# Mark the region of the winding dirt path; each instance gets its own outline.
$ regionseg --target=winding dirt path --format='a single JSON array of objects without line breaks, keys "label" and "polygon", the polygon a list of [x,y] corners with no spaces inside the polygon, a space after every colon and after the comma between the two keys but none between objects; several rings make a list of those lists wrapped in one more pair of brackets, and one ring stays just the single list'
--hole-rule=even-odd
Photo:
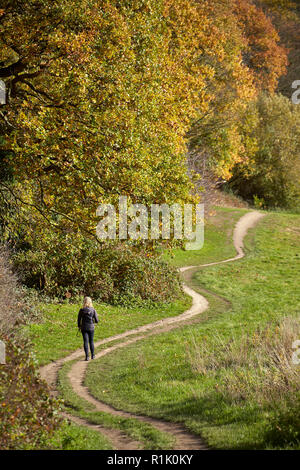
[{"label": "winding dirt path", "polygon": [[[46,380],[51,389],[53,394],[57,394],[56,387],[58,370],[65,363],[77,359],[69,371],[68,378],[75,393],[93,405],[95,410],[105,412],[122,417],[133,418],[152,425],[161,431],[170,433],[175,439],[175,450],[191,450],[208,449],[200,437],[188,431],[182,425],[131,413],[119,410],[94,398],[83,384],[88,362],[84,361],[84,355],[81,348],[66,357],[40,368],[41,377]],[[183,287],[185,292],[193,298],[192,307],[182,314],[157,321],[96,342],[95,348],[119,340],[116,344],[105,348],[96,354],[96,359],[100,358],[113,351],[134,343],[148,336],[172,330],[183,323],[187,323],[192,318],[204,312],[209,306],[208,302],[203,296],[184,284]],[[238,260],[244,256],[243,245],[243,240],[248,230],[253,227],[265,215],[257,211],[251,211],[240,218],[235,227],[233,235],[233,242],[237,253],[235,257],[221,261],[206,264],[199,266],[189,266],[181,268],[181,273],[192,269],[220,264]],[[133,440],[124,433],[115,429],[109,429],[102,426],[94,425],[81,418],[65,414],[64,416],[77,423],[99,431],[109,439],[116,450],[130,450],[142,448],[141,443]]]}]

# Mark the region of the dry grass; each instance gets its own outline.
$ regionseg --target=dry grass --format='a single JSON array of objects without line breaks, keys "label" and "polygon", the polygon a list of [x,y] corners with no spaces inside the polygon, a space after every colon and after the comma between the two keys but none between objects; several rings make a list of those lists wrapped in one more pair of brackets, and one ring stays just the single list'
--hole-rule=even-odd
[{"label": "dry grass", "polygon": [[205,340],[200,344],[196,344],[195,339],[187,352],[191,366],[194,372],[205,375],[210,374],[214,375],[220,372],[222,377],[218,386],[218,391],[223,395],[237,401],[252,399],[259,403],[271,404],[279,401],[283,401],[289,396],[295,396],[300,392],[299,367],[292,363],[292,344],[295,340],[300,338],[300,325],[296,318],[286,317],[276,326],[270,325],[261,330],[257,330],[253,335],[246,334],[239,338],[232,337],[229,341],[224,341],[220,336],[216,336],[213,344],[207,344]]}]

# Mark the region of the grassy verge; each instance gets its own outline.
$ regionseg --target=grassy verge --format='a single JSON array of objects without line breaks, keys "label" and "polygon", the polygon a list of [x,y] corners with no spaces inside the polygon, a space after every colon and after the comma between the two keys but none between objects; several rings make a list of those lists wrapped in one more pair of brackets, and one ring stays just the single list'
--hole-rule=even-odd
[{"label": "grassy verge", "polygon": [[[291,364],[292,340],[298,332],[293,327],[285,347],[282,342],[286,336],[285,323],[297,325],[299,321],[300,292],[298,287],[300,270],[299,266],[300,248],[300,217],[295,215],[269,213],[246,238],[247,257],[237,262],[198,270],[193,280],[194,287],[209,289],[217,294],[204,322],[144,340],[125,349],[114,352],[98,361],[90,364],[86,382],[93,394],[100,399],[122,409],[185,423],[188,428],[202,435],[212,447],[228,449],[299,448],[299,382],[296,378],[295,367]],[[223,297],[232,301],[225,310],[221,305]],[[219,305],[221,314],[217,315],[214,308]],[[176,263],[180,264],[183,259],[179,256]]]}]

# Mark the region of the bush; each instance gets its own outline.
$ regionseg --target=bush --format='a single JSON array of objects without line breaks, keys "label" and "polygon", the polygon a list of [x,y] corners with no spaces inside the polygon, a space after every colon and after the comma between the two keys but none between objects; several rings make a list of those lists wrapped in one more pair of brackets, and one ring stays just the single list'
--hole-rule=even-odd
[{"label": "bush", "polygon": [[114,304],[150,303],[160,301],[173,301],[181,291],[179,277],[177,271],[166,263],[146,253],[137,252],[127,245],[123,245],[101,249],[95,241],[87,240],[70,248],[65,240],[58,239],[52,248],[50,257],[45,249],[40,251],[35,250],[19,251],[14,256],[14,264],[22,280],[27,286],[38,289],[49,297],[70,298],[74,300],[83,295],[89,295],[97,300]]},{"label": "bush", "polygon": [[132,253],[129,249],[124,251],[112,253],[110,265],[111,266],[110,277],[115,290],[110,293],[109,301],[122,304],[131,300],[131,304],[140,301],[146,301],[155,302],[172,301],[180,294],[181,290],[179,278],[177,271],[166,263],[154,258],[149,257]]},{"label": "bush", "polygon": [[59,409],[59,403],[54,399],[49,396],[49,391],[46,383],[42,381],[39,375],[38,369],[33,357],[30,352],[30,345],[23,339],[23,340],[13,335],[9,337],[4,337],[6,345],[6,365],[0,367],[0,450],[23,449],[37,449],[46,445],[47,440],[54,430],[57,429],[61,421],[58,415]]},{"label": "bush", "polygon": [[40,314],[38,313],[26,288],[19,285],[17,278],[12,272],[11,265],[7,248],[1,246],[0,251],[0,333],[7,335],[10,335],[15,329],[16,325],[27,323],[33,320],[37,322]]},{"label": "bush", "polygon": [[19,286],[16,276],[12,273],[9,260],[8,251],[2,246],[0,253],[0,337],[6,346],[6,364],[0,366],[0,450],[40,448],[41,444],[45,445],[47,439],[54,429],[58,427],[60,420],[58,416],[58,403],[50,397],[47,385],[40,379],[38,367],[30,351],[30,344],[21,333],[19,325],[27,323],[33,320],[37,322],[37,315],[32,298],[28,296],[27,290]]},{"label": "bush", "polygon": [[274,408],[273,414],[270,419],[264,431],[264,439],[269,445],[278,447],[287,446],[299,449],[300,443],[300,394],[298,393],[292,401],[287,398],[287,401],[279,407]]}]

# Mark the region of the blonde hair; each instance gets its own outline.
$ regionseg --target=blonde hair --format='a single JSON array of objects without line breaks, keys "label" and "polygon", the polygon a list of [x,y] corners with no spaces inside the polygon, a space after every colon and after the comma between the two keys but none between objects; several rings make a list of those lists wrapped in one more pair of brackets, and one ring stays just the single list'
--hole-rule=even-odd
[{"label": "blonde hair", "polygon": [[92,307],[93,309],[92,299],[89,297],[84,297],[83,306],[83,308],[88,307]]}]

